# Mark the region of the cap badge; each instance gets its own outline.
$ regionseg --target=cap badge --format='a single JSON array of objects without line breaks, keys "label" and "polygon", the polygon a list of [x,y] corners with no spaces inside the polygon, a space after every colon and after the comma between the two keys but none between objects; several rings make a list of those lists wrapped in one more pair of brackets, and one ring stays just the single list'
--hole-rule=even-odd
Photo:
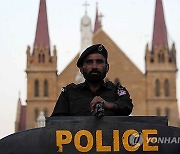
[{"label": "cap badge", "polygon": [[101,45],[98,47],[98,51],[102,51],[103,50],[103,46]]}]

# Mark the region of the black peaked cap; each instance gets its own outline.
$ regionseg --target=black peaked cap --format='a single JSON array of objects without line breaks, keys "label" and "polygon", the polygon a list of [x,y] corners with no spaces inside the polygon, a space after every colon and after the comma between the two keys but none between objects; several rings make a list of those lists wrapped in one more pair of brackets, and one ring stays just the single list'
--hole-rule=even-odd
[{"label": "black peaked cap", "polygon": [[90,54],[97,53],[101,54],[105,57],[106,61],[108,57],[108,53],[105,47],[101,44],[96,44],[94,45],[93,45],[87,48],[80,56],[77,62],[77,67],[79,67],[80,68],[83,64],[84,59]]}]

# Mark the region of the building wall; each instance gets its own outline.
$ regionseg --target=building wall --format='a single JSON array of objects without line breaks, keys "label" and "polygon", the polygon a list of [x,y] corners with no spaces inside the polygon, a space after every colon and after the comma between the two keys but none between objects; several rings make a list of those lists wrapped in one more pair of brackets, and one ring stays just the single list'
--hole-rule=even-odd
[{"label": "building wall", "polygon": [[[176,55],[173,55],[174,52],[169,50],[167,47],[164,47],[160,45],[153,49],[153,52],[151,51],[147,48],[146,51],[146,75],[145,73],[147,86],[147,91],[148,115],[153,115],[168,116],[169,124],[175,126],[179,126],[179,114],[177,101],[176,92],[176,74],[177,70],[176,63]],[[169,84],[169,93],[167,96],[165,93],[165,80],[168,80]],[[157,87],[157,79],[159,83]],[[169,54],[172,53],[171,55]]]},{"label": "building wall", "polygon": [[94,43],[103,43],[109,52],[108,59],[110,65],[110,69],[107,78],[113,82],[118,79],[122,85],[126,87],[130,94],[132,99],[133,99],[134,108],[132,114],[133,115],[145,115],[147,114],[146,109],[146,86],[145,77],[144,75],[136,66],[125,54],[111,39],[101,28],[96,34],[94,37]]},{"label": "building wall", "polygon": [[[27,67],[26,71],[27,75],[27,98],[26,103],[27,101],[26,122],[26,129],[37,127],[37,118],[41,110],[45,112],[45,116],[50,116],[53,109],[56,101],[57,99],[57,66],[56,49],[53,50],[54,55],[50,55],[49,49],[41,47],[37,48],[35,48],[31,53],[29,47],[27,50]],[[38,80],[38,96],[35,95],[35,81]],[[47,82],[47,94],[45,97],[44,93],[44,89],[45,89],[44,85],[45,79]],[[44,53],[44,60],[40,59],[39,60],[39,55],[43,55]]]},{"label": "building wall", "polygon": [[[175,67],[167,65],[166,69],[168,70],[166,72],[162,72],[163,67],[156,64],[152,67],[148,62],[148,54],[146,57],[146,64],[147,68],[146,70],[146,74],[143,74],[136,66],[126,55],[111,39],[101,28],[93,37],[93,43],[102,43],[106,47],[109,52],[108,60],[110,65],[110,69],[107,75],[106,80],[110,80],[114,82],[118,79],[122,85],[126,87],[130,94],[133,101],[134,107],[132,115],[157,115],[157,109],[161,110],[160,111],[160,115],[164,116],[167,114],[166,110],[169,109],[169,115],[170,125],[179,125],[179,115],[177,106],[176,93],[176,76]],[[26,127],[27,129],[37,127],[36,117],[36,108],[39,112],[46,110],[47,108],[48,112],[47,116],[50,116],[52,112],[57,99],[61,91],[61,88],[72,82],[76,83],[75,78],[79,70],[76,66],[77,60],[79,56],[78,53],[76,56],[62,72],[57,76],[55,67],[50,68],[52,71],[49,70],[49,66],[43,67],[43,70],[39,65],[39,72],[36,67],[33,72],[33,66],[29,67],[31,71],[27,72],[27,85],[28,89],[27,102],[27,114]],[[163,86],[161,86],[160,90],[161,96],[157,98],[155,95],[155,82],[156,78],[161,79],[160,84],[162,85],[164,80],[168,78],[170,82],[170,95],[168,98],[163,95],[164,91]],[[40,84],[40,95],[38,98],[34,97],[34,80],[39,78]],[[49,97],[43,97],[43,82],[46,78],[49,83]]]}]

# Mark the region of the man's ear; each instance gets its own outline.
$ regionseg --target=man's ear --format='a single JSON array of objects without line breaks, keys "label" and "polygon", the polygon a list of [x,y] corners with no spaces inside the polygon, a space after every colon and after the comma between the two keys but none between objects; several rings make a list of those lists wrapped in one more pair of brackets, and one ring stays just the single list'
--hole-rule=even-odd
[{"label": "man's ear", "polygon": [[108,73],[109,69],[109,64],[107,62],[106,67],[106,73]]}]

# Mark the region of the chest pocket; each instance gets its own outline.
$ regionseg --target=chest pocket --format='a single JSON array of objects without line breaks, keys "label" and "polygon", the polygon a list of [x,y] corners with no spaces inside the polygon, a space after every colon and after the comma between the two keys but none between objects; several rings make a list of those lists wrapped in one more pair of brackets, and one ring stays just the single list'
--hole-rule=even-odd
[{"label": "chest pocket", "polygon": [[92,99],[91,98],[87,98],[82,96],[83,97],[77,97],[73,99],[70,100],[70,111],[71,115],[75,116],[79,116],[88,115],[90,114],[90,103]]},{"label": "chest pocket", "polygon": [[117,97],[115,92],[111,91],[108,91],[100,95],[103,99],[109,102],[113,102],[116,101]]}]

